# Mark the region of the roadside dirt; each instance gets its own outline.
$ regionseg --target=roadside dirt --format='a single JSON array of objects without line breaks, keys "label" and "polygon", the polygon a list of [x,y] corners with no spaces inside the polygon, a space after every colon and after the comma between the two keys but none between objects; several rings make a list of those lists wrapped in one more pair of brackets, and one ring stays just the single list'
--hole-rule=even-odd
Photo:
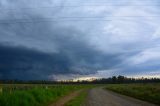
[{"label": "roadside dirt", "polygon": [[90,90],[88,96],[86,103],[84,106],[156,106],[156,105],[146,102],[136,99],[126,96],[122,95],[106,90],[102,88],[94,88]]},{"label": "roadside dirt", "polygon": [[80,92],[82,92],[82,90],[78,90],[80,91],[76,91],[72,93],[61,98],[56,102],[48,106],[63,106],[68,102],[74,98],[79,95]]}]

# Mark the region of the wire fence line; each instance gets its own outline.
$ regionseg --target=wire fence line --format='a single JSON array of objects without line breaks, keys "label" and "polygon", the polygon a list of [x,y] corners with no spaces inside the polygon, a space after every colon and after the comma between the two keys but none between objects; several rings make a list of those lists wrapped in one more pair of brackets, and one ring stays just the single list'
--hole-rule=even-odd
[{"label": "wire fence line", "polygon": [[10,11],[21,10],[25,10],[29,9],[27,10],[36,9],[45,9],[60,8],[67,8],[82,7],[106,7],[111,6],[116,7],[120,6],[135,7],[143,7],[141,6],[145,7],[158,6],[160,6],[160,4],[155,4],[151,5],[153,4],[143,5],[143,4],[129,5],[121,4],[113,5],[107,4],[109,5],[105,4],[102,4],[104,5],[66,5],[62,6],[64,5],[60,6],[56,5],[57,6],[49,6],[35,7],[30,7],[26,8],[28,7],[24,8],[0,8],[0,11]]},{"label": "wire fence line", "polygon": [[[70,17],[66,16],[54,17],[38,18],[34,18],[28,19],[30,18],[21,17],[24,19],[19,19],[15,18],[13,19],[9,19],[3,20],[5,19],[0,19],[0,24],[5,24],[22,23],[33,23],[48,22],[52,22],[73,21],[120,21],[124,20],[129,21],[135,21],[133,20],[139,18],[140,20],[144,18],[150,21],[151,21],[156,18],[159,18],[160,16],[160,14],[156,14],[158,15],[148,15],[144,16],[144,15],[124,16],[107,16],[103,17],[95,16],[79,16],[73,17],[75,16]],[[68,0],[66,1],[68,2],[70,1],[71,4],[67,3],[67,4],[58,5],[52,6],[34,7],[30,7],[26,8],[27,7],[21,8],[0,8],[0,12],[6,13],[4,12],[7,11],[12,11],[21,10],[36,9],[44,9],[61,8],[66,8],[83,7],[99,7],[105,6],[103,7],[112,6],[140,6],[138,7],[145,6],[160,6],[160,2],[159,4],[157,4],[157,0],[134,0],[131,2],[136,2],[140,1],[147,2],[153,2],[150,4],[146,4],[142,3],[129,5],[123,4],[109,4],[112,3],[121,3],[129,1],[127,0],[120,0],[119,2],[115,1],[107,0],[109,1],[104,1],[104,0],[96,2],[93,0],[88,0],[87,3],[84,1],[76,2],[80,4],[80,5],[74,4],[72,0]],[[12,14],[8,14],[9,16],[13,16],[16,15],[13,11]],[[83,4],[83,5],[80,3],[85,3],[87,4]],[[63,2],[63,1],[63,0],[60,1]],[[64,2],[66,2],[65,0],[64,1]],[[24,14],[25,16],[25,13]]]},{"label": "wire fence line", "polygon": [[[20,19],[4,20],[0,20],[0,24],[9,24],[24,23],[37,23],[52,22],[57,22],[72,21],[76,21],[74,22],[79,21],[86,21],[84,22],[89,21],[95,22],[99,21],[97,22],[106,21],[137,21],[135,17],[131,17],[128,19],[126,19],[122,17],[123,18],[112,19],[108,19],[102,18],[92,17],[92,18],[90,17],[86,18],[88,17],[81,18],[83,17],[79,18],[81,17],[67,17],[69,18],[61,17],[54,18],[56,17],[52,18],[37,18],[33,19],[35,18],[29,19]],[[146,17],[146,20],[151,21],[155,20],[153,19],[149,19],[149,18],[147,19]],[[139,19],[139,21],[143,20],[145,19]],[[160,17],[160,16],[156,16],[156,17]]]}]

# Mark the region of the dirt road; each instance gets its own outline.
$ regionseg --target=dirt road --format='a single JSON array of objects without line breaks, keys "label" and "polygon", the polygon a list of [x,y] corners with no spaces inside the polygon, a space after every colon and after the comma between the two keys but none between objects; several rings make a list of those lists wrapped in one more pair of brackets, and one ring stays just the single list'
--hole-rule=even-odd
[{"label": "dirt road", "polygon": [[94,88],[90,90],[89,93],[85,106],[157,106],[152,104],[139,100],[126,96],[122,95],[109,91],[106,90],[102,88]]},{"label": "dirt road", "polygon": [[63,97],[56,102],[52,104],[48,105],[51,106],[65,106],[65,104],[74,98],[79,95],[80,91],[81,92],[83,91],[81,90],[73,92],[72,93]]}]

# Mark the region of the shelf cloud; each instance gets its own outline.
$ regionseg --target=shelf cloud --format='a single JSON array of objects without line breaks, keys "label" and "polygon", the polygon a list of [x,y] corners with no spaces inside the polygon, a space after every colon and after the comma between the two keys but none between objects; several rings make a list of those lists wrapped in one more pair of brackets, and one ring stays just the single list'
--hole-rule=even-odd
[{"label": "shelf cloud", "polygon": [[90,0],[86,1],[76,0],[77,1],[69,0],[60,1],[58,0],[18,0],[14,1],[10,0],[1,0],[0,5],[0,79],[19,79],[26,80],[57,79],[59,75],[61,79],[80,77],[92,77],[108,77],[114,75],[120,75],[133,76],[141,74],[146,75],[155,74],[159,73],[160,49],[160,20],[159,22],[160,13],[158,4],[159,0],[154,0],[140,1],[136,0],[132,1],[124,0],[116,1],[110,0],[106,2],[106,0],[96,1],[98,0]]}]

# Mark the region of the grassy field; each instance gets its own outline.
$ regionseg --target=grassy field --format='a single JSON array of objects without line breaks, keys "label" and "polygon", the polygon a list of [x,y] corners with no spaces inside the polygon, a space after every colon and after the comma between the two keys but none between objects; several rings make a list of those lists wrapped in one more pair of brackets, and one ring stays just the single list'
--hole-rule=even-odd
[{"label": "grassy field", "polygon": [[85,103],[87,96],[88,92],[87,94],[88,89],[83,90],[76,98],[75,98],[67,103],[65,106],[81,106]]},{"label": "grassy field", "polygon": [[150,102],[156,104],[160,105],[160,83],[158,84],[115,84],[107,85],[106,89],[122,94],[129,96],[131,96],[135,98]]},{"label": "grassy field", "polygon": [[1,85],[0,90],[0,106],[47,106],[49,104],[54,102],[63,96],[68,94],[76,90],[78,90],[86,87],[88,86],[78,85],[56,85],[52,86],[46,85]]},{"label": "grassy field", "polygon": [[0,106],[46,106],[50,104],[55,102],[62,97],[77,90],[83,89],[83,91],[76,97],[72,100],[67,103],[66,106],[79,106],[85,102],[87,95],[87,89],[89,89],[93,87],[106,86],[106,87],[106,89],[126,95],[130,96],[143,100],[160,105],[160,83],[158,84],[159,83],[156,84],[117,84],[101,85],[44,85],[38,84],[40,85],[27,85],[23,84],[17,85],[0,85]]}]

